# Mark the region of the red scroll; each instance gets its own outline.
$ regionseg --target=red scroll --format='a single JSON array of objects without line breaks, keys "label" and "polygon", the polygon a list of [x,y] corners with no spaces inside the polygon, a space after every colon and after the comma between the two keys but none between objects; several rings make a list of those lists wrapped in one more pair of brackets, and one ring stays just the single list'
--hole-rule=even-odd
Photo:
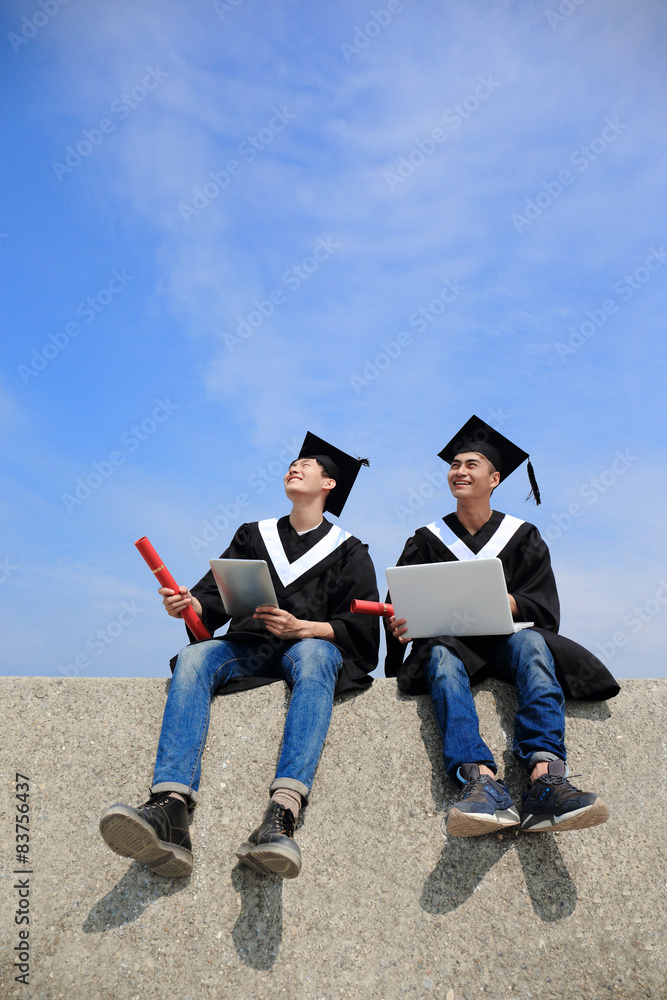
[{"label": "red scroll", "polygon": [[[144,536],[134,543],[136,547],[156,577],[161,586],[171,589],[177,594],[179,593],[179,586],[160,558],[149,540]],[[188,606],[181,612],[181,616],[197,640],[212,638],[210,634],[192,607]]]},{"label": "red scroll", "polygon": [[350,607],[350,611],[354,613],[382,617],[392,617],[394,613],[393,605],[379,602],[371,602],[359,600],[352,600]]}]

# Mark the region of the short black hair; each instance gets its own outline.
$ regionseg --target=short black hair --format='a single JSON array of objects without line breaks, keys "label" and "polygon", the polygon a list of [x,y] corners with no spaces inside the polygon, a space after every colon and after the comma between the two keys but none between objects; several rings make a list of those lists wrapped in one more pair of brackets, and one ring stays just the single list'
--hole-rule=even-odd
[{"label": "short black hair", "polygon": [[316,461],[321,470],[322,478],[328,478],[334,479],[335,477],[331,475],[324,465],[316,458],[312,460]]}]

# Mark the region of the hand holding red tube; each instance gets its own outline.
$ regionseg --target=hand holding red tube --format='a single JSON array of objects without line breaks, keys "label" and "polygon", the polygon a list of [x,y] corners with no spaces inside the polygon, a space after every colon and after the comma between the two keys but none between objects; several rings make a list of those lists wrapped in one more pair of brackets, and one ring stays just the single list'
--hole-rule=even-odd
[{"label": "hand holding red tube", "polygon": [[380,602],[372,602],[357,600],[352,600],[349,610],[353,613],[383,617],[387,619],[387,627],[392,634],[397,639],[404,645],[411,641],[409,637],[405,634],[407,631],[405,619],[395,619],[393,605]]},{"label": "hand holding red tube", "polygon": [[[200,640],[212,638],[192,606],[194,599],[186,588],[179,587],[171,574],[167,569],[149,540],[144,536],[134,543],[136,547],[162,586],[159,592],[163,595],[165,606],[169,613],[182,618],[196,639]],[[171,602],[178,605],[178,611],[174,607],[170,610],[166,602],[177,595],[187,599],[182,608],[179,602]],[[173,596],[162,592],[166,589],[173,591]]]}]

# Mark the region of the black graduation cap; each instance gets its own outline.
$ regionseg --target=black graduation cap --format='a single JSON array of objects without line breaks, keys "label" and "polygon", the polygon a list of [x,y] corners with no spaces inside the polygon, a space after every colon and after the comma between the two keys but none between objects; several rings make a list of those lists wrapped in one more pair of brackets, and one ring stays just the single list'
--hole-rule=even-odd
[{"label": "black graduation cap", "polygon": [[320,438],[308,431],[297,458],[315,458],[325,469],[331,478],[336,479],[336,487],[329,492],[324,509],[337,517],[341,513],[356,479],[359,470],[362,465],[369,466],[368,459],[354,458]]},{"label": "black graduation cap", "polygon": [[451,465],[456,455],[467,452],[478,452],[488,458],[500,476],[500,483],[528,459],[527,471],[531,487],[531,491],[526,499],[533,499],[538,506],[541,502],[539,489],[529,455],[474,414],[439,453],[439,457]]}]

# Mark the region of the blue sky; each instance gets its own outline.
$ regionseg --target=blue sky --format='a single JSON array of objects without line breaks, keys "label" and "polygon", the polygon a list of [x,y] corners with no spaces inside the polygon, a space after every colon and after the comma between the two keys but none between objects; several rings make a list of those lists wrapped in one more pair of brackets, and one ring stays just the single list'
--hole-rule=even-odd
[{"label": "blue sky", "polygon": [[665,226],[666,7],[657,0],[554,2],[288,2],[221,0],[208,3],[22,0],[1,11],[4,208],[0,225],[3,295],[1,586],[5,675],[167,676],[167,658],[183,644],[183,627],[167,618],[133,540],[147,534],[178,580],[192,585],[225,547],[238,523],[287,513],[280,472],[308,429],[369,459],[340,521],[369,544],[381,582],[414,529],[453,509],[437,452],[474,411],[530,452],[544,500],[539,509],[524,503],[528,480],[520,470],[497,491],[495,506],[536,523],[549,542],[562,600],[562,632],[597,651],[618,677],[666,676],[667,573],[662,517],[667,483],[664,428],[667,237]]}]

